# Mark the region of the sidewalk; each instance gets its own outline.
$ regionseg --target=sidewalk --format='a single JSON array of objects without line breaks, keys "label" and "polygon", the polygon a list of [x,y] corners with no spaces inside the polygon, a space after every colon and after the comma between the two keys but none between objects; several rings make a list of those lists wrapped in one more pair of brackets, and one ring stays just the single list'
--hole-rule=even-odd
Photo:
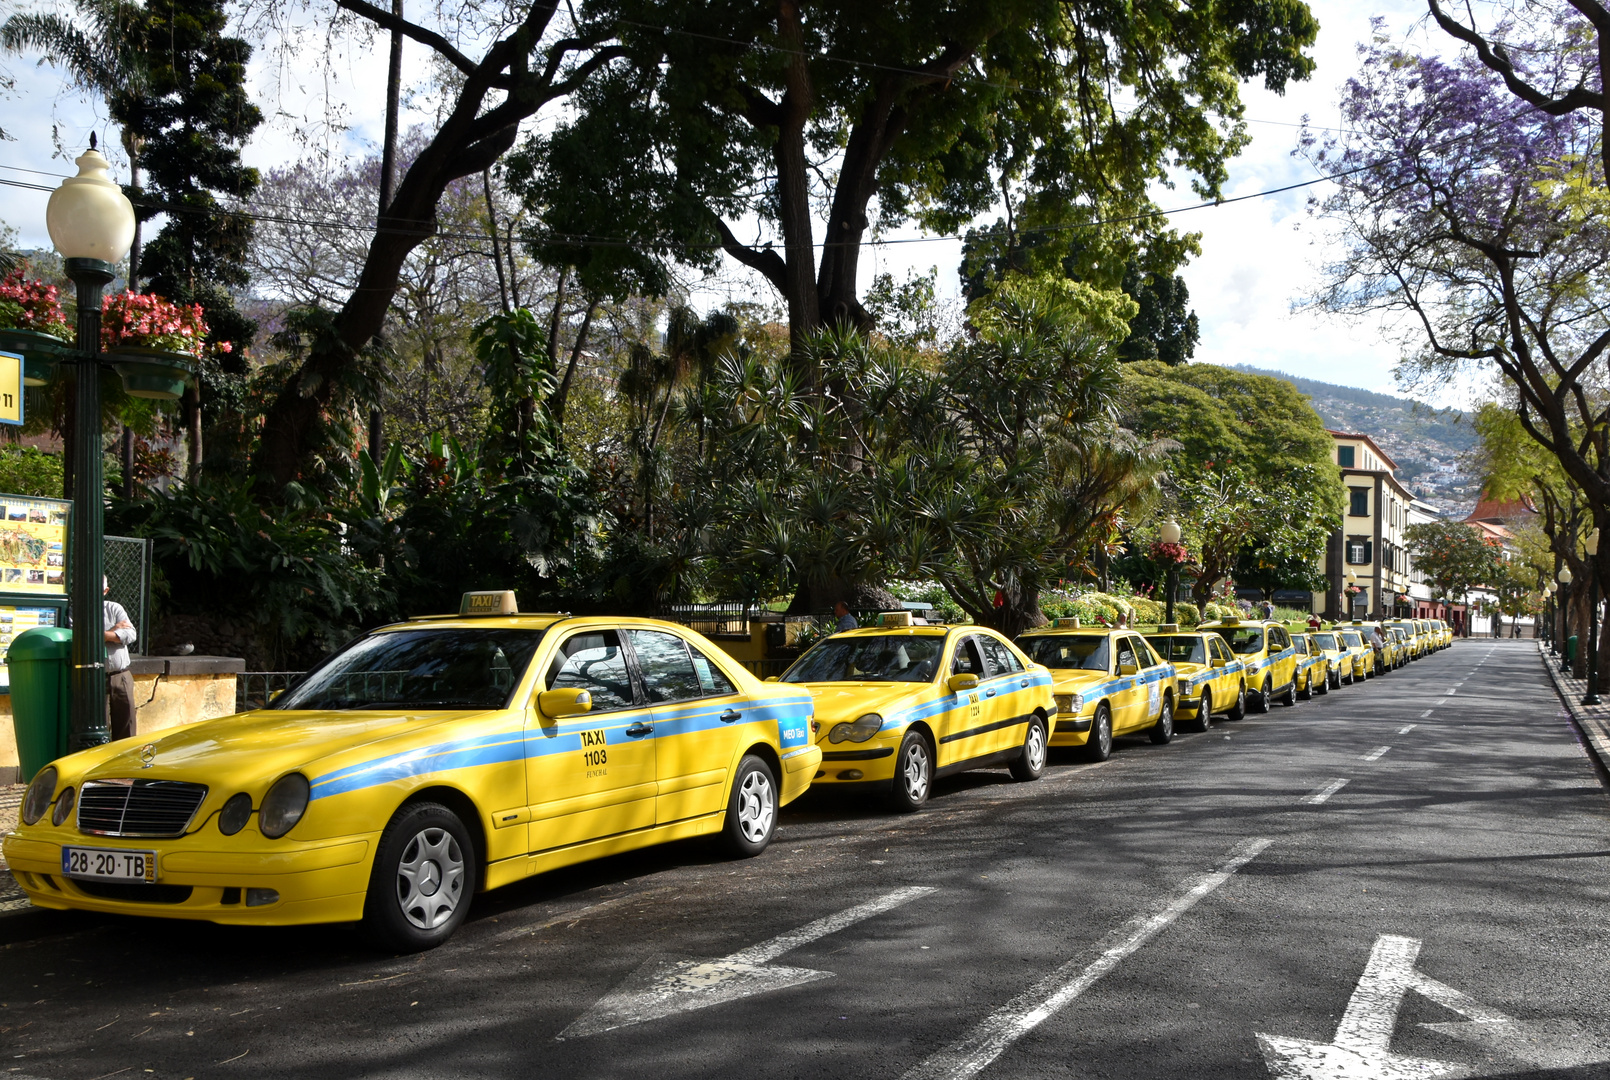
[{"label": "sidewalk", "polygon": [[[31,906],[7,869],[3,856],[0,856],[0,916],[26,910]],[[26,785],[0,785],[0,837],[15,828],[22,798],[26,790]]]},{"label": "sidewalk", "polygon": [[1547,642],[1539,642],[1539,649],[1544,666],[1562,697],[1573,722],[1582,734],[1589,751],[1603,770],[1610,773],[1610,695],[1601,695],[1606,703],[1596,706],[1585,706],[1580,703],[1586,692],[1586,680],[1574,678],[1560,671],[1559,658],[1549,653]]}]

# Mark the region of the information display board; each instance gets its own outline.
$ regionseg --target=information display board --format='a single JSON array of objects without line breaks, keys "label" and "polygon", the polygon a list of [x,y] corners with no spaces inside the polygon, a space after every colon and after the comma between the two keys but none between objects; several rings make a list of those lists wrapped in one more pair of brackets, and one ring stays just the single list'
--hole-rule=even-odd
[{"label": "information display board", "polygon": [[10,645],[18,634],[36,627],[53,627],[65,624],[64,610],[59,606],[14,606],[0,602],[0,693],[10,693],[8,657]]},{"label": "information display board", "polygon": [[0,522],[0,593],[17,593],[51,595],[66,595],[66,577],[67,535],[70,501],[0,494],[0,508],[4,513],[4,520]]}]

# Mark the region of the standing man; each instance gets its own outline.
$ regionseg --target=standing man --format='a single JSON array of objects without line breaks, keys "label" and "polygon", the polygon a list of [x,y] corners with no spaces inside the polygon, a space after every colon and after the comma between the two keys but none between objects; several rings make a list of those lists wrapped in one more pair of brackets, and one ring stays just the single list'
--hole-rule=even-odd
[{"label": "standing man", "polygon": [[1311,613],[1307,622],[1307,626],[1311,632],[1316,632],[1320,630],[1322,626],[1322,621],[1317,613]]},{"label": "standing man", "polygon": [[137,634],[125,609],[119,603],[105,598],[110,588],[103,576],[103,605],[104,635],[107,647],[106,669],[111,737],[113,741],[133,737],[136,733],[136,715],[129,648],[137,639]]},{"label": "standing man", "polygon": [[1272,620],[1274,616],[1274,604],[1268,600],[1264,600],[1262,603],[1263,616],[1265,620]]},{"label": "standing man", "polygon": [[843,631],[856,629],[859,625],[858,620],[850,613],[847,603],[841,600],[835,604],[834,611],[836,618],[836,631]]}]

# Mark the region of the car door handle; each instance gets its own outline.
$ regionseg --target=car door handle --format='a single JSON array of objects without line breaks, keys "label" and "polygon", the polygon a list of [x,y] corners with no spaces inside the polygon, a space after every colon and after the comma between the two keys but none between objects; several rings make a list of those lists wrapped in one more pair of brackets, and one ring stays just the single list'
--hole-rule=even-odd
[{"label": "car door handle", "polygon": [[986,691],[986,696],[992,697],[997,695],[997,690],[992,688]]},{"label": "car door handle", "polygon": [[729,709],[721,714],[719,718],[724,722],[729,723],[736,721],[741,718],[741,712],[736,710]]},{"label": "car door handle", "polygon": [[649,734],[653,731],[653,726],[642,722],[637,722],[626,729],[625,734],[634,737],[638,737]]},{"label": "car door handle", "polygon": [[1029,679],[1022,679],[1020,682],[1020,687],[1027,688],[1030,684]]}]

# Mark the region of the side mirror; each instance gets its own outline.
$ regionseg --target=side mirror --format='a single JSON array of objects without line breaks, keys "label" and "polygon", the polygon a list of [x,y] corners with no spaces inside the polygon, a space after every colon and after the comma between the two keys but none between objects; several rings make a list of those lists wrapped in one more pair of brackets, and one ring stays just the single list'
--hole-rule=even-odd
[{"label": "side mirror", "polygon": [[1124,676],[1132,676],[1137,674],[1139,669],[1137,665],[1132,663],[1124,663],[1119,665],[1119,675]]},{"label": "side mirror", "polygon": [[1227,662],[1221,658],[1214,658],[1211,662],[1211,666],[1216,669],[1222,669],[1227,666]]},{"label": "side mirror", "polygon": [[582,714],[590,711],[592,704],[590,693],[586,690],[570,689],[556,689],[542,692],[538,696],[537,702],[539,711],[547,717],[556,718]]},{"label": "side mirror", "polygon": [[968,673],[958,673],[950,676],[947,681],[948,688],[953,692],[963,692],[976,688],[979,684],[979,680],[976,674]]},{"label": "side mirror", "polygon": [[274,702],[278,698],[286,692],[284,689],[277,689],[269,692],[265,700],[265,704]]},{"label": "side mirror", "polygon": [[780,681],[778,676],[773,675],[766,677],[764,681],[770,683],[774,683]]}]

